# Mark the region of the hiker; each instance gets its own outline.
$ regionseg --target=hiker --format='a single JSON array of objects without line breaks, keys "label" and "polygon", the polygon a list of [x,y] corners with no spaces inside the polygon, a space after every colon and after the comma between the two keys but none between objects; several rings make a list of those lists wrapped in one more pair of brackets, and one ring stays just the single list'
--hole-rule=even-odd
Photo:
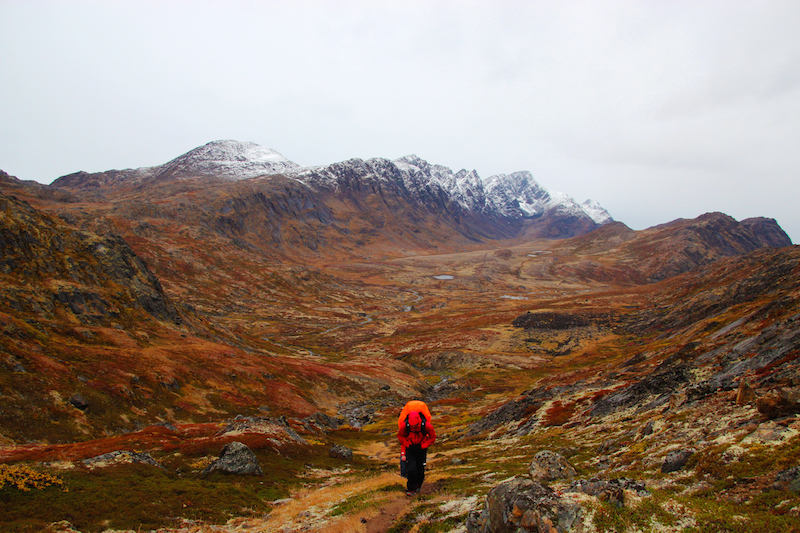
[{"label": "hiker", "polygon": [[401,445],[401,475],[407,478],[407,495],[411,496],[419,492],[424,479],[428,447],[434,443],[436,436],[428,407],[424,402],[417,400],[412,400],[405,405],[398,420],[398,439]]}]

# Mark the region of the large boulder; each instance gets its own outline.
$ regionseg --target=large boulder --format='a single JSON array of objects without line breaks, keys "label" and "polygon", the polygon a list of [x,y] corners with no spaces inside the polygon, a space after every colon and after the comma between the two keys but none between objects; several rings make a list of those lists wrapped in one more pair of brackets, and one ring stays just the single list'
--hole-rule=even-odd
[{"label": "large boulder", "polygon": [[252,450],[246,445],[240,442],[235,441],[227,444],[222,448],[219,458],[215,460],[202,471],[202,475],[206,475],[216,472],[221,472],[226,474],[247,475],[264,475],[257,458]]},{"label": "large boulder", "polygon": [[572,477],[577,474],[575,468],[561,455],[555,452],[548,450],[544,450],[537,453],[529,465],[529,475],[534,481],[545,482]]},{"label": "large boulder", "polygon": [[468,519],[466,525],[468,533],[579,533],[583,531],[582,508],[570,499],[559,497],[551,488],[526,478],[516,478],[500,484],[490,490],[487,496],[485,509],[481,513],[473,512]]}]

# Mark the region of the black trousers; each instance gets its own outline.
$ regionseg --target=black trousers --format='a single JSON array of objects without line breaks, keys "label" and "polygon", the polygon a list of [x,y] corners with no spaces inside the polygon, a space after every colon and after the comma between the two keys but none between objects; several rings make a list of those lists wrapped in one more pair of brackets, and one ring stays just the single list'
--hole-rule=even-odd
[{"label": "black trousers", "polygon": [[408,478],[407,479],[407,491],[415,491],[419,490],[423,483],[425,474],[425,469],[427,458],[427,449],[423,449],[417,444],[407,448],[406,453]]}]

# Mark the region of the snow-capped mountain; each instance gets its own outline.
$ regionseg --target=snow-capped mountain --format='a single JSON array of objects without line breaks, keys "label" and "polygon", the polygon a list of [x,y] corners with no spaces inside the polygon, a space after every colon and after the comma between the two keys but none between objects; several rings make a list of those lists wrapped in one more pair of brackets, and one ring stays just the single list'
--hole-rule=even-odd
[{"label": "snow-capped mountain", "polygon": [[432,165],[415,155],[407,155],[391,162],[403,172],[414,178],[408,182],[425,182],[437,185],[447,192],[452,200],[468,210],[480,212],[484,210],[486,203],[486,197],[484,187],[481,179],[475,171],[461,170],[455,173],[449,168],[439,165]]},{"label": "snow-capped mountain", "polygon": [[290,161],[276,151],[250,142],[241,142],[230,140],[220,140],[198,147],[159,167],[151,167],[152,175],[189,176],[211,176],[235,181],[273,174],[298,172],[303,168]]},{"label": "snow-capped mountain", "polygon": [[393,161],[385,158],[353,159],[323,166],[303,167],[287,159],[277,152],[250,142],[223,140],[202,145],[160,166],[90,174],[81,172],[60,178],[52,184],[56,187],[94,191],[101,195],[118,188],[142,187],[192,178],[209,178],[234,182],[280,174],[306,187],[323,202],[331,194],[359,202],[377,195],[384,206],[392,206],[395,211],[407,209],[422,217],[420,209],[449,220],[457,230],[470,238],[505,237],[521,234],[551,238],[563,238],[585,233],[612,221],[611,215],[596,202],[588,200],[581,205],[567,194],[543,188],[528,171],[495,175],[483,180],[476,171],[456,170],[430,163],[415,155],[404,156]]},{"label": "snow-capped mountain", "polygon": [[493,203],[504,216],[528,218],[537,218],[550,211],[557,212],[562,214],[581,217],[587,216],[599,225],[612,221],[610,214],[595,201],[587,200],[580,205],[566,193],[547,190],[535,181],[530,172],[526,171],[520,171],[509,175],[501,174],[489,177],[484,182],[488,195]]},{"label": "snow-capped mountain", "polygon": [[393,161],[377,158],[364,161],[355,159],[332,165],[305,170],[295,175],[295,178],[313,187],[341,189],[343,181],[356,177],[361,180],[399,185],[413,197],[418,199],[423,196],[446,197],[452,202],[467,211],[489,216],[515,219],[536,219],[548,214],[587,220],[596,225],[602,225],[613,220],[609,213],[596,201],[588,200],[581,205],[565,193],[549,190],[541,186],[528,171],[494,175],[484,180],[474,171],[461,170],[456,172],[445,166],[431,164],[415,155],[408,155]]}]

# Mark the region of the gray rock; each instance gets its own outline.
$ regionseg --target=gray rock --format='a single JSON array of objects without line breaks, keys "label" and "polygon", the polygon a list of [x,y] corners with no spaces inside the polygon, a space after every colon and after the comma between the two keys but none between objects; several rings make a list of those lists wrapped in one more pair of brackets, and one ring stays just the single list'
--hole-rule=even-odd
[{"label": "gray rock", "polygon": [[72,405],[78,409],[85,411],[89,407],[89,403],[87,399],[80,393],[76,393],[71,396],[68,401]]},{"label": "gray rock", "polygon": [[137,463],[146,464],[164,469],[151,455],[145,452],[136,452],[125,450],[118,450],[83,460],[83,464],[89,467],[98,467],[109,466],[113,464],[126,463]]},{"label": "gray rock", "polygon": [[800,493],[800,465],[799,465],[783,471],[777,474],[776,478],[776,482],[786,484],[786,488],[791,491]]},{"label": "gray rock", "polygon": [[593,478],[588,480],[582,479],[572,482],[566,492],[581,492],[596,497],[602,501],[611,503],[619,507],[623,507],[625,502],[625,498],[624,494],[626,490],[631,491],[640,496],[649,495],[649,492],[642,482],[627,478],[604,479]]},{"label": "gray rock", "polygon": [[674,450],[668,453],[661,468],[661,473],[667,473],[681,470],[686,464],[689,458],[695,453],[695,449],[681,449],[679,450]]},{"label": "gray rock", "polygon": [[582,509],[578,504],[568,499],[560,497],[549,487],[526,478],[516,478],[500,484],[490,490],[487,496],[486,507],[483,511],[471,513],[466,523],[467,531],[472,533],[578,533],[583,531]]},{"label": "gray rock", "polygon": [[334,418],[321,412],[317,412],[307,417],[302,421],[307,428],[323,431],[336,430],[344,423],[344,419],[340,418]]},{"label": "gray rock", "polygon": [[243,443],[234,441],[227,444],[222,448],[219,458],[214,461],[202,471],[202,475],[206,475],[216,472],[239,475],[264,475],[257,458],[251,449]]},{"label": "gray rock", "polygon": [[330,448],[329,452],[329,456],[334,458],[338,458],[347,461],[353,460],[353,453],[352,449],[342,445],[335,445]]},{"label": "gray rock", "polygon": [[560,454],[548,450],[544,450],[537,453],[529,465],[529,475],[534,481],[541,482],[546,482],[575,476],[577,473],[574,467]]},{"label": "gray rock", "polygon": [[674,363],[665,361],[644,379],[625,388],[620,391],[605,396],[596,402],[589,410],[591,416],[605,416],[631,407],[643,405],[651,398],[655,396],[664,396],[661,401],[648,404],[648,408],[653,408],[661,404],[671,394],[685,385],[691,378],[689,367],[686,363]]}]

